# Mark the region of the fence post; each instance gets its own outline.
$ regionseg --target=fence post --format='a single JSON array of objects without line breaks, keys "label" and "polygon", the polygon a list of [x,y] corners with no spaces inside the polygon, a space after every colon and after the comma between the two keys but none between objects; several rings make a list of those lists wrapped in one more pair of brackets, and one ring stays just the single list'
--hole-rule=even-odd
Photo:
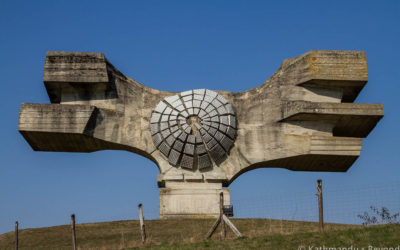
[{"label": "fence post", "polygon": [[220,212],[219,216],[209,231],[206,236],[206,239],[209,239],[215,231],[220,223],[222,223],[221,226],[222,226],[221,231],[221,235],[224,239],[226,236],[226,225],[228,225],[231,229],[238,237],[242,237],[242,236],[238,229],[234,226],[232,222],[230,222],[228,218],[223,212],[223,202],[224,204],[223,196],[223,192],[220,192]]},{"label": "fence post", "polygon": [[323,213],[323,203],[322,186],[322,181],[320,178],[318,181],[317,179],[317,184],[318,198],[319,216],[319,228],[321,232],[324,228]]},{"label": "fence post", "polygon": [[236,235],[238,237],[242,237],[241,233],[240,232],[228,218],[224,213],[223,218],[223,219],[225,222],[231,229]]},{"label": "fence post", "polygon": [[226,230],[225,221],[221,218],[223,218],[223,211],[224,199],[223,192],[220,192],[220,210],[221,226],[221,234],[222,238],[225,238],[226,236]]},{"label": "fence post", "polygon": [[146,236],[145,227],[143,213],[142,204],[139,204],[138,206],[139,210],[140,226],[141,229],[142,243],[145,243],[146,239]]},{"label": "fence post", "polygon": [[72,236],[73,250],[76,250],[76,239],[75,224],[75,214],[72,214],[71,217],[71,228]]},{"label": "fence post", "polygon": [[17,220],[15,223],[15,249],[18,250],[18,226],[19,224]]}]

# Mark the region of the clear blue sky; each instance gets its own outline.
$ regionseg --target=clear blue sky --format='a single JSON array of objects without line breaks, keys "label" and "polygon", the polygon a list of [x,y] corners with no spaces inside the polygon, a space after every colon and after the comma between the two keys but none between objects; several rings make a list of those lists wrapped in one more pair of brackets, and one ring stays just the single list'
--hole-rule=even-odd
[{"label": "clear blue sky", "polygon": [[[50,103],[41,79],[46,51],[85,51],[102,52],[124,74],[150,87],[170,91],[181,91],[198,88],[239,91],[258,86],[274,73],[284,59],[301,55],[311,49],[364,50],[367,55],[369,82],[355,101],[363,103],[384,103],[386,115],[365,141],[361,156],[347,173],[326,173],[294,172],[282,169],[258,169],[240,176],[230,187],[233,201],[263,194],[270,195],[276,193],[315,192],[315,180],[321,177],[331,189],[343,186],[357,187],[362,185],[398,181],[400,173],[399,127],[400,87],[400,1],[182,1],[8,1],[0,0],[0,15],[1,127],[0,134],[0,233],[12,230],[14,221],[19,220],[22,228],[50,226],[68,223],[70,213],[76,213],[79,222],[92,222],[136,218],[138,202],[144,203],[147,218],[156,216],[158,209],[157,167],[149,160],[129,152],[105,151],[88,154],[72,153],[34,152],[17,131],[19,106],[21,102]],[[400,200],[398,191],[395,199]]]}]

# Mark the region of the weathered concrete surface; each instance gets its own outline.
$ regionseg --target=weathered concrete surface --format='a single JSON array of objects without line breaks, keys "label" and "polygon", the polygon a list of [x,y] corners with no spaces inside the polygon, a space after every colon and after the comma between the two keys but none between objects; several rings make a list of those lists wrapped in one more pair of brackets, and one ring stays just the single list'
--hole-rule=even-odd
[{"label": "weathered concrete surface", "polygon": [[[157,104],[166,97],[178,94],[149,88],[124,75],[112,66],[101,53],[57,52],[48,52],[46,59],[44,73],[44,82],[52,104],[21,104],[19,130],[34,150],[51,151],[86,152],[109,149],[125,150],[140,154],[152,160],[161,169],[157,180],[160,187],[168,187],[169,183],[217,183],[227,186],[242,173],[259,167],[278,167],[298,171],[346,171],[360,155],[362,142],[362,138],[367,136],[384,114],[383,104],[356,104],[352,103],[368,80],[365,52],[355,51],[311,51],[298,57],[285,60],[276,73],[261,86],[242,92],[216,91],[221,95],[233,106],[237,121],[237,136],[227,158],[218,165],[214,164],[211,168],[190,170],[171,166],[166,158],[155,146],[152,140],[150,129],[150,117]],[[164,212],[171,215],[170,210],[160,209],[161,216]],[[187,209],[188,214],[195,214],[199,211]],[[168,204],[175,204],[172,197]]]},{"label": "weathered concrete surface", "polygon": [[219,211],[220,192],[224,192],[224,205],[230,205],[230,193],[228,189],[222,189],[221,183],[206,183],[184,182],[166,182],[166,189],[160,189],[160,204],[159,202],[160,219],[187,218],[203,218],[218,217]]}]

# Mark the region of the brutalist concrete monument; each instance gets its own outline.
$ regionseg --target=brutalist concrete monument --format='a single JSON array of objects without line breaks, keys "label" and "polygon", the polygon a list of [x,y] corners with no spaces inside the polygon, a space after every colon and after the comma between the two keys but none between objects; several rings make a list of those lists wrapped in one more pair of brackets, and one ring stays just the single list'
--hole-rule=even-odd
[{"label": "brutalist concrete monument", "polygon": [[384,114],[383,104],[358,104],[352,103],[366,83],[368,78],[365,53],[357,51],[311,51],[301,56],[285,60],[276,73],[261,86],[242,92],[234,92],[199,89],[173,93],[149,88],[122,74],[100,53],[47,52],[44,70],[44,83],[52,104],[22,104],[20,110],[19,131],[35,151],[91,152],[106,149],[125,150],[147,157],[157,165],[160,171],[157,181],[160,188],[160,218],[218,216],[219,193],[224,190],[225,204],[229,204],[229,190],[221,187],[226,187],[240,175],[252,169],[264,167],[277,167],[297,171],[323,171],[342,172],[348,170],[360,154],[362,138],[367,136]]}]

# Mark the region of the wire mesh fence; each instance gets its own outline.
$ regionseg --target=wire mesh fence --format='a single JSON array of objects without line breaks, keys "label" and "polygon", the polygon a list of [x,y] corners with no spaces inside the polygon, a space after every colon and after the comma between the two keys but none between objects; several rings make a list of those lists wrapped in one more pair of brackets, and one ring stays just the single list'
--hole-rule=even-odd
[{"label": "wire mesh fence", "polygon": [[[362,215],[366,212],[373,216],[378,216],[369,208],[372,206],[378,209],[385,207],[391,214],[400,213],[400,181],[395,182],[383,182],[372,183],[361,185],[333,185],[327,182],[323,182],[323,206],[324,222],[329,223],[352,224],[361,225],[364,221],[357,215]],[[261,218],[279,220],[304,221],[309,222],[319,222],[317,187],[316,182],[309,185],[314,188],[309,190],[299,189],[293,190],[287,189],[274,192],[264,193],[260,193],[253,195],[249,195],[244,198],[235,198],[234,193],[231,197],[231,203],[234,209],[234,218]],[[139,220],[137,208],[125,212],[93,220],[95,221],[132,220]],[[145,219],[150,219],[154,220],[159,218],[159,209],[157,204],[143,204],[143,212]]]},{"label": "wire mesh fence", "polygon": [[[323,185],[323,196],[324,222],[348,224],[362,224],[364,221],[357,215],[362,215],[366,212],[373,216],[378,216],[370,207],[372,206],[378,209],[385,207],[392,214],[400,212],[400,182],[380,183],[374,183],[362,186],[342,186],[338,187],[329,185]],[[315,187],[315,192],[299,192],[295,190],[273,195],[261,195],[249,197],[242,199],[231,199],[231,203],[234,205],[235,217],[244,218],[265,218],[272,219],[318,222],[318,200],[317,191]]]},{"label": "wire mesh fence", "polygon": [[[314,184],[314,190],[304,191],[283,189],[276,193],[261,193],[241,199],[230,199],[234,207],[234,218],[232,222],[242,234],[248,237],[254,237],[278,234],[290,234],[300,232],[314,232],[319,230],[319,213],[317,188]],[[386,211],[386,218],[391,217],[393,222],[399,222],[399,216],[393,216],[400,212],[400,181],[396,182],[374,183],[361,186],[337,186],[326,184],[322,188],[324,218],[326,230],[356,228],[367,221],[359,216],[368,213],[371,217],[376,216],[377,220],[371,220],[374,224],[390,222],[379,215]],[[138,220],[138,208],[136,207],[124,214],[119,214],[107,219],[115,222],[105,223],[98,226],[97,231],[93,231],[94,225],[82,224],[77,226],[78,244],[83,249],[94,243],[84,240],[90,238],[92,233],[104,235],[104,244],[109,244],[124,248],[128,245],[133,247],[141,245],[144,241],[140,234],[139,222],[132,220]],[[164,221],[160,220],[146,221],[146,232],[148,229],[149,244],[158,244],[168,239],[172,242],[191,242],[203,240],[206,232],[212,224],[213,220],[200,220],[190,219],[185,222],[177,220]],[[75,238],[71,241],[70,227],[66,226],[43,228],[36,232],[58,236],[53,239],[63,238],[63,244],[69,246],[76,243]],[[11,246],[15,243],[17,247],[19,238],[23,239],[24,244],[28,244],[31,238],[40,237],[29,235],[33,232],[29,230],[22,233],[21,237],[18,237],[18,224],[16,224],[15,237],[11,234],[7,234],[7,244]],[[143,211],[145,219],[158,219],[158,207],[143,205]],[[259,221],[255,218],[265,219]],[[74,228],[71,233],[75,235]],[[251,218],[244,220],[239,218]],[[182,228],[182,222],[186,224]],[[383,206],[386,210],[382,210]],[[233,237],[232,233],[229,237]]]}]

